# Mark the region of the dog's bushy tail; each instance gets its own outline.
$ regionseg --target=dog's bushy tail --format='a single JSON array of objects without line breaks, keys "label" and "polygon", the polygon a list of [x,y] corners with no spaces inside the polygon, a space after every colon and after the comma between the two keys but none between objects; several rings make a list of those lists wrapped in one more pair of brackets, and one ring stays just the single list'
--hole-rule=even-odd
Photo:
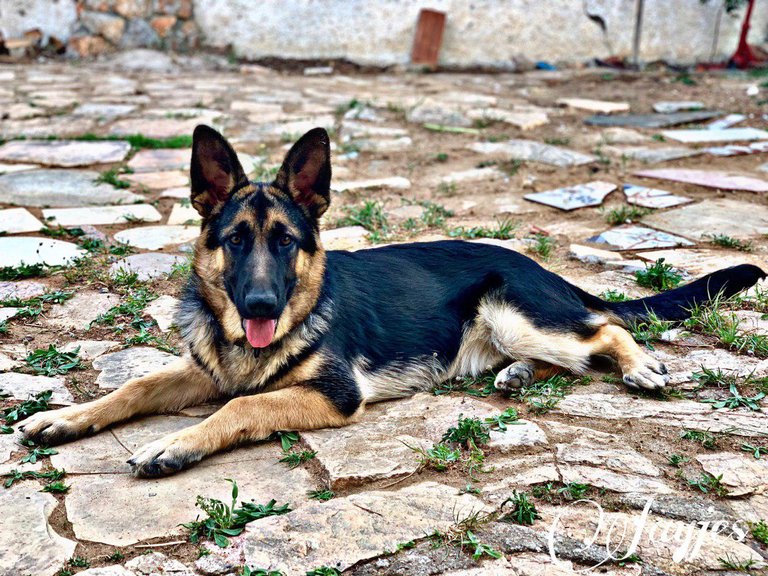
[{"label": "dog's bushy tail", "polygon": [[744,264],[719,270],[681,287],[645,298],[621,302],[609,302],[585,293],[590,298],[583,298],[585,305],[595,310],[610,312],[617,316],[623,321],[628,323],[646,320],[651,312],[661,320],[680,321],[690,317],[691,310],[717,297],[726,299],[754,285],[761,279],[766,277],[766,273],[759,267],[748,264]]}]

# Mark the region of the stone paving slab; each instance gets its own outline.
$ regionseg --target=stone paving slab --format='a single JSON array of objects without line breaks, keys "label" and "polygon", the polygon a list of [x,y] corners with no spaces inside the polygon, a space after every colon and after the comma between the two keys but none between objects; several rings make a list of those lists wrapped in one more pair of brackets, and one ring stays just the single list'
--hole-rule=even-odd
[{"label": "stone paving slab", "polygon": [[708,250],[680,249],[673,250],[655,250],[638,254],[638,258],[650,262],[654,262],[660,258],[664,258],[665,262],[680,270],[685,270],[695,277],[702,276],[720,269],[746,263],[758,265],[764,265],[764,258],[743,253]]},{"label": "stone paving slab", "polygon": [[115,294],[90,291],[85,290],[76,293],[72,298],[61,305],[53,307],[46,316],[45,322],[52,326],[63,328],[73,328],[79,330],[87,330],[93,321],[120,303],[120,297]]},{"label": "stone paving slab", "polygon": [[145,281],[150,279],[170,275],[173,271],[175,266],[182,264],[187,260],[184,256],[160,253],[154,253],[150,252],[131,255],[112,264],[109,270],[110,275],[114,277],[118,272],[135,272],[138,276],[138,281]]},{"label": "stone paving slab", "polygon": [[167,225],[199,225],[202,220],[200,215],[195,208],[189,205],[178,203],[173,206],[171,213],[168,218]]},{"label": "stone paving slab", "polygon": [[584,110],[592,112],[597,112],[603,114],[611,114],[619,112],[628,112],[631,106],[626,102],[618,102],[588,99],[584,98],[559,98],[556,103],[563,106],[579,110]]},{"label": "stone paving slab", "polygon": [[768,486],[768,463],[763,459],[756,459],[750,455],[721,452],[710,454],[698,454],[695,459],[702,465],[704,471],[715,477],[721,477],[721,482],[727,489],[729,498],[739,497],[754,493],[760,494],[765,493]]},{"label": "stone paving slab", "polygon": [[768,192],[768,181],[742,175],[720,171],[691,169],[657,169],[634,172],[635,176],[673,181],[726,190],[741,190],[753,192]]},{"label": "stone paving slab", "polygon": [[39,231],[44,225],[27,210],[23,208],[12,208],[8,209],[0,210],[0,234],[13,234]]},{"label": "stone paving slab", "polygon": [[179,170],[171,170],[169,171],[141,172],[133,174],[124,174],[122,178],[137,185],[152,189],[163,189],[186,186],[188,186],[189,178],[187,173]]},{"label": "stone paving slab", "polygon": [[67,266],[72,264],[77,260],[88,253],[73,243],[57,240],[33,237],[18,237],[0,237],[0,267],[17,267],[23,265]]},{"label": "stone paving slab", "polygon": [[47,286],[39,282],[28,280],[20,281],[4,281],[0,282],[0,300],[8,300],[13,299],[26,300],[44,294],[47,290]]},{"label": "stone paving slab", "polygon": [[137,219],[146,222],[159,222],[162,218],[161,214],[150,204],[133,204],[132,205],[110,206],[104,206],[81,208],[44,209],[43,214],[44,218],[51,223],[63,226],[78,226],[87,224],[95,225],[123,224]]},{"label": "stone paving slab", "polygon": [[166,247],[180,244],[191,241],[197,238],[200,232],[199,227],[194,225],[189,226],[175,225],[167,225],[163,226],[148,226],[126,229],[114,235],[115,240],[146,250],[158,250]]},{"label": "stone paving slab", "polygon": [[51,403],[59,405],[68,405],[72,404],[74,400],[71,394],[65,386],[63,379],[54,377],[38,376],[13,372],[8,372],[0,374],[0,395],[6,395],[18,400],[27,400],[37,394],[47,391],[52,391]]},{"label": "stone paving slab", "polygon": [[546,144],[531,140],[510,140],[503,142],[478,142],[467,146],[471,150],[486,155],[508,159],[537,162],[562,167],[568,167],[591,163],[598,159],[594,156],[560,147]]},{"label": "stone paving slab", "polygon": [[36,164],[18,164],[0,163],[0,175],[15,172],[26,171],[36,169],[42,167]]},{"label": "stone paving slab", "polygon": [[613,156],[627,159],[636,160],[648,164],[652,164],[670,161],[700,155],[703,151],[681,147],[660,147],[632,146],[628,147],[622,146],[608,146],[603,148],[604,152]]},{"label": "stone paving slab", "polygon": [[96,182],[99,177],[99,172],[87,170],[77,170],[48,169],[44,170],[32,170],[0,175],[0,202],[31,207],[46,207],[50,206],[69,207],[116,204],[130,204],[144,199],[140,196],[126,190],[117,189],[108,184]]},{"label": "stone paving slab", "polygon": [[666,138],[686,143],[730,142],[739,141],[760,140],[764,140],[768,139],[768,132],[750,127],[736,128],[696,130],[666,130],[661,133]]},{"label": "stone paving slab", "polygon": [[50,494],[39,492],[40,486],[35,482],[25,482],[0,491],[0,508],[3,512],[0,516],[0,573],[8,576],[27,574],[38,576],[54,576],[62,565],[74,554],[76,542],[60,536],[48,524],[48,519],[59,502]]},{"label": "stone paving slab", "polygon": [[170,330],[174,324],[175,318],[180,301],[178,299],[168,295],[162,295],[148,305],[145,309],[145,313],[157,322],[158,327],[162,332],[166,332]]},{"label": "stone paving slab", "polygon": [[714,111],[692,111],[688,112],[641,114],[613,115],[597,115],[586,118],[584,122],[589,125],[596,126],[610,127],[658,128],[703,121],[718,117],[722,113]]},{"label": "stone paving slab", "polygon": [[116,389],[130,379],[149,374],[177,360],[178,356],[150,347],[132,347],[120,351],[102,355],[93,361],[93,367],[101,372],[97,378],[96,382],[102,389]]},{"label": "stone paving slab", "polygon": [[187,149],[159,149],[155,150],[150,149],[146,150],[141,150],[134,155],[128,163],[127,167],[136,172],[152,172],[170,170],[180,170],[185,171],[189,170],[191,154],[191,150]]},{"label": "stone paving slab", "polygon": [[[658,248],[682,246],[690,246],[694,244],[682,237],[641,226],[626,225],[605,231],[589,240],[591,242],[613,246],[620,250],[636,250],[650,248]],[[658,224],[653,220],[652,225]]]},{"label": "stone paving slab", "polygon": [[114,163],[123,161],[130,151],[131,146],[128,142],[116,141],[101,141],[97,142],[61,140],[57,141],[45,141],[26,140],[8,142],[0,147],[0,161],[26,162],[61,167],[76,167],[107,163]]},{"label": "stone paving slab", "polygon": [[693,239],[700,239],[710,235],[722,234],[741,239],[756,237],[768,233],[768,207],[750,203],[746,203],[731,199],[712,199],[667,211],[654,213],[643,218],[642,222],[657,228]]}]

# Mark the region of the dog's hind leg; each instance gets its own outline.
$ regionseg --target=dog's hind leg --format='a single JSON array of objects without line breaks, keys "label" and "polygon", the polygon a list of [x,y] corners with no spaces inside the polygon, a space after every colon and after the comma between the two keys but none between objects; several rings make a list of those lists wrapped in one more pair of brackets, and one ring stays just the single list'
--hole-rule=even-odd
[{"label": "dog's hind leg", "polygon": [[138,415],[173,411],[202,402],[219,394],[211,378],[201,370],[191,358],[181,358],[157,372],[130,380],[115,391],[97,400],[56,410],[37,413],[26,420],[19,428],[26,437],[38,443],[50,445],[63,443],[103,429],[112,424]]}]

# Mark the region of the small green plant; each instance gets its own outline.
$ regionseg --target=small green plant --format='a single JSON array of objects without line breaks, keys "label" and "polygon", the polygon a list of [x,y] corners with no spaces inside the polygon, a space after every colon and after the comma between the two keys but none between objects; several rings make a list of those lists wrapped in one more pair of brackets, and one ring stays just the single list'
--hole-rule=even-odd
[{"label": "small green plant", "polygon": [[761,411],[760,401],[767,395],[761,392],[751,397],[742,396],[735,384],[732,383],[729,388],[730,396],[722,399],[703,399],[702,402],[711,404],[714,409],[734,409],[742,406],[748,408],[753,411]]},{"label": "small green plant", "polygon": [[35,464],[40,459],[47,458],[58,453],[56,449],[45,447],[37,446],[29,440],[22,440],[21,444],[26,447],[28,451],[26,455],[21,459],[20,463],[26,463]]},{"label": "small green plant", "polygon": [[438,227],[443,226],[446,218],[452,217],[455,214],[441,205],[430,201],[425,201],[420,203],[425,209],[421,216],[421,220],[423,224],[429,227]]},{"label": "small green plant", "polygon": [[682,280],[682,276],[670,265],[665,263],[665,258],[660,258],[651,265],[646,264],[645,270],[635,272],[636,280],[639,285],[645,287],[658,291],[662,291],[677,287]]},{"label": "small green plant", "polygon": [[[501,507],[502,515],[499,520],[522,525],[532,525],[536,519],[540,518],[535,506],[526,493],[519,493],[513,490],[513,495],[505,500]],[[505,507],[511,507],[511,511],[504,513]]]},{"label": "small green plant", "polygon": [[109,184],[117,188],[122,189],[128,188],[132,185],[130,182],[120,179],[118,173],[117,169],[112,169],[102,173],[96,178],[95,183],[104,183]]},{"label": "small green plant", "polygon": [[760,459],[764,455],[768,455],[768,447],[762,446],[755,446],[748,443],[744,443],[740,446],[742,451],[751,453],[755,459]]},{"label": "small green plant", "polygon": [[90,568],[90,562],[86,558],[78,556],[74,556],[68,561],[69,565],[73,567],[84,568]]},{"label": "small green plant", "polygon": [[622,302],[630,300],[624,293],[613,289],[610,289],[600,294],[600,297],[608,302]]},{"label": "small green plant", "polygon": [[630,332],[636,341],[645,345],[649,350],[654,350],[653,342],[660,340],[661,336],[672,327],[672,322],[659,319],[655,312],[649,311],[646,315],[646,319],[641,321],[631,321],[628,326]]},{"label": "small green plant", "polygon": [[386,241],[391,236],[391,230],[382,204],[377,201],[366,201],[362,206],[350,207],[343,207],[347,215],[338,221],[336,225],[343,226],[352,226],[357,225],[362,227],[370,232],[369,239],[374,243]]},{"label": "small green plant", "polygon": [[43,492],[56,493],[68,493],[70,486],[61,481],[55,481],[57,482],[52,482],[46,485],[42,490]]},{"label": "small green plant", "polygon": [[112,281],[116,286],[125,287],[131,287],[138,283],[138,273],[134,271],[120,267],[116,270],[112,276]]},{"label": "small green plant", "polygon": [[436,385],[433,389],[433,394],[437,396],[453,393],[462,393],[476,397],[487,397],[494,393],[495,389],[494,383],[495,375],[485,375],[480,377],[464,376],[442,382]]},{"label": "small green plant", "polygon": [[479,226],[470,228],[460,227],[455,228],[449,231],[448,235],[453,238],[473,239],[482,238],[490,238],[504,240],[510,239],[515,237],[515,233],[520,224],[508,219],[504,220],[497,220],[496,227],[492,228]]},{"label": "small green plant", "polygon": [[667,461],[668,459],[669,464],[679,469],[684,463],[690,462],[690,459],[684,456],[677,454],[672,454],[667,457]]},{"label": "small green plant", "polygon": [[441,153],[443,152],[439,153],[434,156],[434,160],[437,162],[444,163],[448,161],[449,157],[450,156],[446,153]]},{"label": "small green plant", "polygon": [[52,343],[47,349],[38,349],[28,355],[26,359],[27,365],[31,367],[36,374],[47,376],[53,376],[62,375],[68,373],[69,371],[82,368],[81,361],[79,357],[79,347],[72,352],[60,352]]},{"label": "small green plant", "polygon": [[644,216],[650,213],[651,210],[630,205],[623,205],[605,212],[604,211],[604,216],[607,223],[611,225],[619,225],[632,222],[637,222]]},{"label": "small green plant", "polygon": [[696,479],[689,479],[688,482],[689,486],[696,488],[702,492],[707,493],[712,493],[718,496],[723,497],[728,495],[728,491],[722,483],[722,475],[714,476],[705,472],[703,475]]},{"label": "small green plant", "polygon": [[517,410],[513,407],[509,407],[496,416],[486,418],[485,423],[492,429],[496,429],[505,433],[509,424],[517,424],[519,417]]},{"label": "small green plant", "polygon": [[763,544],[768,545],[768,524],[763,519],[755,523],[750,523],[750,530],[752,535],[755,539]]},{"label": "small green plant", "polygon": [[472,558],[479,561],[484,555],[494,559],[500,559],[503,554],[490,546],[481,542],[475,534],[468,529],[465,534],[462,536],[460,544],[462,548],[466,546],[472,547]]},{"label": "small green plant", "polygon": [[106,558],[110,561],[113,562],[119,562],[125,559],[125,555],[123,553],[118,550],[114,552]]},{"label": "small green plant", "polygon": [[306,572],[306,576],[341,576],[341,573],[336,569],[332,567],[323,566],[316,568],[312,569]]},{"label": "small green plant", "polygon": [[588,492],[591,490],[592,486],[589,484],[573,482],[566,484],[557,490],[557,494],[562,496],[568,500],[578,500]]},{"label": "small green plant", "polygon": [[724,557],[718,557],[718,560],[723,568],[730,570],[734,570],[744,572],[748,572],[757,566],[758,562],[752,558],[741,560],[731,556],[729,553]]},{"label": "small green plant", "polygon": [[49,390],[38,393],[33,397],[28,400],[23,401],[15,406],[4,409],[2,415],[6,424],[13,424],[30,416],[35,413],[49,410],[49,404],[53,392]]},{"label": "small green plant", "polygon": [[287,504],[275,508],[275,499],[264,505],[242,502],[238,509],[236,505],[239,492],[237,484],[234,480],[226,479],[232,484],[231,499],[231,504],[227,505],[220,500],[198,496],[196,502],[197,506],[206,513],[207,517],[203,520],[197,520],[181,525],[190,531],[190,541],[197,544],[202,539],[213,540],[217,546],[226,548],[229,544],[229,537],[240,535],[248,523],[269,516],[286,514],[291,510]]},{"label": "small green plant", "polygon": [[279,431],[272,435],[280,441],[282,450],[285,452],[289,450],[299,441],[300,437],[298,432],[292,431]]},{"label": "small green plant", "polygon": [[335,497],[335,493],[329,489],[323,489],[310,491],[307,494],[310,499],[314,499],[320,501],[327,501]]},{"label": "small green plant", "polygon": [[455,463],[461,461],[461,451],[457,449],[453,449],[443,443],[438,443],[431,448],[426,450],[420,449],[413,449],[421,455],[420,462],[420,466],[428,467],[439,472],[442,472],[448,469]]},{"label": "small green plant", "polygon": [[551,237],[544,234],[536,234],[533,239],[535,242],[528,247],[529,252],[536,254],[544,260],[548,260],[558,243]]},{"label": "small green plant", "polygon": [[460,413],[458,420],[457,426],[449,428],[443,436],[441,442],[450,442],[459,444],[467,448],[471,442],[475,446],[480,446],[486,444],[490,439],[490,433],[488,425],[479,419],[471,417],[466,418]]},{"label": "small green plant", "polygon": [[8,266],[0,267],[0,281],[10,281],[28,278],[46,276],[49,270],[46,266],[39,264],[35,264],[29,265],[23,263],[17,266]]},{"label": "small green plant", "polygon": [[543,414],[555,408],[559,403],[574,386],[578,384],[587,384],[590,380],[588,377],[576,378],[567,377],[562,375],[554,375],[547,379],[535,382],[529,386],[525,386],[514,392],[513,396],[518,397],[527,404],[530,411],[536,414]]},{"label": "small green plant", "polygon": [[753,244],[749,241],[744,241],[722,234],[707,235],[712,244],[725,248],[738,250],[744,252],[751,252],[753,249]]},{"label": "small green plant", "polygon": [[239,576],[285,576],[282,571],[276,571],[258,568],[252,569],[246,565],[242,569],[239,574]]},{"label": "small green plant", "polygon": [[166,138],[150,138],[141,134],[114,136],[101,136],[91,133],[87,133],[82,135],[71,137],[72,140],[85,141],[116,141],[114,140],[128,141],[134,149],[158,149],[171,148],[175,149],[188,148],[192,147],[192,137],[188,135],[183,135]]},{"label": "small green plant", "polygon": [[545,138],[544,141],[547,144],[555,146],[568,146],[570,143],[570,138],[552,137],[554,138]]},{"label": "small green plant", "polygon": [[316,451],[302,450],[298,452],[295,451],[284,453],[284,455],[279,461],[288,465],[289,468],[293,469],[310,460],[316,456]]},{"label": "small green plant", "polygon": [[672,81],[680,83],[687,86],[693,86],[697,84],[696,80],[694,80],[688,72],[682,72],[675,77]]},{"label": "small green plant", "polygon": [[711,450],[716,448],[717,442],[715,435],[708,431],[702,431],[687,429],[681,434],[681,439],[693,441],[698,443],[703,447]]},{"label": "small green plant", "polygon": [[30,471],[21,471],[14,469],[7,473],[1,476],[7,480],[4,483],[4,487],[7,488],[11,487],[14,483],[28,479],[46,479],[52,482],[60,481],[66,474],[65,470],[52,469],[54,470],[44,472]]}]

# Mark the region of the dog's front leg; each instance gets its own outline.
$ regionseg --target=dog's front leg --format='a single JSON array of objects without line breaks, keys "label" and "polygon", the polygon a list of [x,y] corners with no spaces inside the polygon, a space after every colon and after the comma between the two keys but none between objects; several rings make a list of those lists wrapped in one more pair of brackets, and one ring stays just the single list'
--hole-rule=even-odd
[{"label": "dog's front leg", "polygon": [[202,402],[219,394],[213,382],[191,359],[184,357],[174,362],[155,373],[130,380],[115,391],[97,400],[87,403],[35,414],[25,421],[20,429],[26,437],[38,443],[50,445],[63,443],[103,429],[112,424],[138,415],[173,411]]},{"label": "dog's front leg", "polygon": [[351,421],[352,415],[344,415],[324,394],[309,386],[298,385],[275,391],[233,399],[213,415],[200,423],[141,447],[128,462],[137,476],[155,476],[171,474],[213,453],[246,441],[263,440],[276,431],[285,430],[294,431],[343,426]]}]

